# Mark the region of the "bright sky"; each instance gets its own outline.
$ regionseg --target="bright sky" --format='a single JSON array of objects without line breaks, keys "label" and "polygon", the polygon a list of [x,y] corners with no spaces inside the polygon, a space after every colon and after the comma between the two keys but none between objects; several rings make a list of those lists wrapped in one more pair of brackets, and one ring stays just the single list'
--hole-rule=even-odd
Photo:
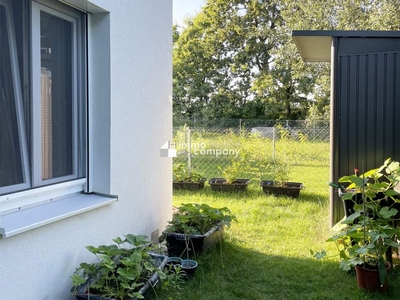
[{"label": "bright sky", "polygon": [[205,0],[173,0],[173,21],[174,25],[176,23],[180,25],[183,24],[183,19],[188,15],[192,16],[199,12],[201,7],[205,4]]}]

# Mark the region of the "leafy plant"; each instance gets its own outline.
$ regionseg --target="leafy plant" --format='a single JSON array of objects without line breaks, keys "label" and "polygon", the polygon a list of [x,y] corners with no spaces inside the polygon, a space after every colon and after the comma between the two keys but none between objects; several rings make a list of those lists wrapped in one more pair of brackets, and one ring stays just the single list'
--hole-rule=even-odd
[{"label": "leafy plant", "polygon": [[222,171],[222,177],[225,178],[227,183],[233,183],[235,180],[239,178],[239,174],[244,171],[242,170],[243,165],[241,160],[232,160],[232,162],[227,167],[223,168],[220,166],[217,167]]},{"label": "leafy plant", "polygon": [[178,164],[173,166],[173,180],[179,182],[199,182],[204,178],[201,174],[189,171],[189,169],[183,164]]},{"label": "leafy plant", "polygon": [[266,172],[268,179],[273,180],[275,185],[281,186],[285,186],[285,183],[289,181],[290,177],[291,162],[295,159],[294,150],[290,145],[290,131],[286,128],[278,124],[276,127],[279,133],[281,143],[275,145],[275,153],[274,157],[268,165]]},{"label": "leafy plant", "polygon": [[170,232],[190,234],[204,234],[217,225],[224,225],[228,227],[230,226],[232,221],[236,221],[236,218],[227,207],[219,208],[214,208],[206,204],[188,203],[186,204],[182,204],[178,208],[178,212],[174,214],[172,220],[168,222],[165,232],[170,233]]},{"label": "leafy plant", "polygon": [[116,244],[108,245],[101,245],[97,247],[87,246],[86,249],[97,257],[98,262],[92,263],[82,262],[72,276],[73,294],[80,294],[79,288],[83,286],[86,287],[84,293],[94,294],[116,299],[122,300],[135,297],[139,299],[143,298],[139,291],[139,289],[156,271],[161,279],[166,279],[165,273],[157,267],[155,262],[149,253],[151,248],[146,236],[127,234],[124,239],[119,238],[113,239]]},{"label": "leafy plant", "polygon": [[[400,181],[400,171],[399,162],[393,162],[388,158],[380,168],[371,170],[361,176],[351,175],[340,178],[339,182],[344,183],[350,183],[342,197],[343,201],[354,201],[354,213],[349,216],[342,222],[343,228],[327,240],[336,244],[341,260],[340,268],[344,270],[350,270],[352,266],[361,265],[366,268],[377,268],[379,272],[381,285],[386,281],[386,270],[385,255],[390,247],[400,247],[396,239],[400,232],[394,225],[394,218],[399,211],[393,207],[396,203],[400,203],[399,193],[393,190]],[[315,253],[311,252],[318,260],[326,256],[326,251]]]},{"label": "leafy plant", "polygon": [[184,284],[187,277],[186,273],[183,271],[181,265],[170,265],[172,266],[167,266],[167,270],[166,275],[167,279],[163,281],[163,289],[169,290],[174,290],[178,291],[182,289]]},{"label": "leafy plant", "polygon": [[275,159],[269,164],[269,168],[267,172],[271,175],[269,175],[276,185],[280,185],[284,186],[286,182],[288,182],[290,178],[290,164],[288,160],[283,160]]}]

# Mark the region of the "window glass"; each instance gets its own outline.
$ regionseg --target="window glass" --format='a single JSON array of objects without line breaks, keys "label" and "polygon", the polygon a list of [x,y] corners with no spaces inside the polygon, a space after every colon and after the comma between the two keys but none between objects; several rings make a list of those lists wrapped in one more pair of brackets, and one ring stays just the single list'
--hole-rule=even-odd
[{"label": "window glass", "polygon": [[3,195],[24,190],[85,178],[86,160],[86,42],[86,15],[57,1],[44,1],[16,0],[0,0],[0,203]]},{"label": "window glass", "polygon": [[19,132],[18,120],[17,101],[20,101],[15,94],[17,82],[14,82],[15,77],[13,75],[10,41],[12,37],[10,36],[11,28],[9,28],[8,17],[6,13],[6,7],[0,4],[0,91],[0,187],[15,185],[24,182],[22,163],[22,156]]},{"label": "window glass", "polygon": [[74,109],[73,84],[72,59],[73,55],[72,46],[72,23],[42,11],[40,16],[41,77],[41,103],[42,107],[41,111],[42,115],[41,121],[42,137],[42,180],[50,179],[73,174],[73,113]]}]

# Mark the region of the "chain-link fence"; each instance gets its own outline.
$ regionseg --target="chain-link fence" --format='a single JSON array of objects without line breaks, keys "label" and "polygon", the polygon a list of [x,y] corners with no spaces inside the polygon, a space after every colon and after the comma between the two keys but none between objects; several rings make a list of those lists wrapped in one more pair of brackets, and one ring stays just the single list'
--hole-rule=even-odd
[{"label": "chain-link fence", "polygon": [[[185,125],[174,128],[173,141],[178,155],[173,159],[174,165],[182,164],[186,166],[190,172],[200,173],[208,179],[216,177],[226,177],[226,170],[236,173],[237,178],[247,178],[258,179],[272,161],[285,161],[290,160],[290,164],[299,164],[307,160],[318,161],[322,163],[329,163],[329,125],[322,122],[291,121],[277,122],[262,120],[235,120],[236,124],[231,120],[224,122],[230,126],[217,126],[215,120],[212,122],[192,122],[192,127]],[[207,126],[211,123],[213,127]]]}]

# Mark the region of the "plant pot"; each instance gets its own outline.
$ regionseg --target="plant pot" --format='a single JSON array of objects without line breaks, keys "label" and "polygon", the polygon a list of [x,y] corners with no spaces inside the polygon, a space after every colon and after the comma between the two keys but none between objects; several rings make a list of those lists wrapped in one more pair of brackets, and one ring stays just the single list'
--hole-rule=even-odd
[{"label": "plant pot", "polygon": [[179,257],[169,257],[166,264],[166,268],[167,272],[174,272],[176,267],[178,266],[181,267],[182,263],[182,259]]},{"label": "plant pot", "polygon": [[174,181],[173,184],[173,189],[175,190],[179,190],[181,189],[186,190],[198,190],[204,188],[204,184],[206,180],[206,178],[202,178],[199,182],[192,182]]},{"label": "plant pot", "polygon": [[171,257],[181,257],[194,256],[200,254],[212,246],[218,243],[222,238],[224,230],[224,226],[223,225],[219,226],[215,226],[204,235],[187,235],[179,233],[169,233],[163,232],[166,236],[166,242],[168,250],[168,255]]},{"label": "plant pot", "polygon": [[213,178],[209,181],[210,187],[211,185],[211,190],[215,191],[232,192],[240,192],[245,191],[250,181],[249,179],[237,179],[232,182],[233,183],[228,183],[226,179],[224,178]]},{"label": "plant pot", "polygon": [[183,272],[184,271],[188,277],[189,277],[193,276],[198,266],[198,263],[194,260],[188,259],[184,259],[183,258],[181,266]]},{"label": "plant pot", "polygon": [[[356,265],[355,267],[358,287],[367,290],[371,292],[378,292],[385,293],[388,287],[388,278],[386,281],[381,287],[381,285],[379,277],[379,273],[378,269],[372,269],[364,268],[364,267],[360,265]],[[388,270],[390,269],[391,265],[390,263],[386,262],[386,272],[388,275]]]},{"label": "plant pot", "polygon": [[274,181],[270,180],[263,180],[259,183],[265,193],[268,194],[272,194],[276,196],[288,196],[294,198],[295,198],[299,197],[300,191],[303,187],[302,183],[294,182],[286,182],[285,185],[275,185]]},{"label": "plant pot", "polygon": [[[93,278],[89,278],[86,282],[78,287],[76,291],[77,291],[75,295],[77,300],[116,300],[116,299],[93,294],[88,294],[88,286],[96,280]],[[145,295],[148,291],[150,287],[155,287],[159,281],[159,277],[156,271],[144,284],[140,289],[139,292],[141,295]],[[167,263],[168,257],[164,255],[154,253],[150,253],[150,257],[151,256],[156,267],[160,269],[164,269]],[[134,298],[129,300],[138,300],[138,298]]]}]

